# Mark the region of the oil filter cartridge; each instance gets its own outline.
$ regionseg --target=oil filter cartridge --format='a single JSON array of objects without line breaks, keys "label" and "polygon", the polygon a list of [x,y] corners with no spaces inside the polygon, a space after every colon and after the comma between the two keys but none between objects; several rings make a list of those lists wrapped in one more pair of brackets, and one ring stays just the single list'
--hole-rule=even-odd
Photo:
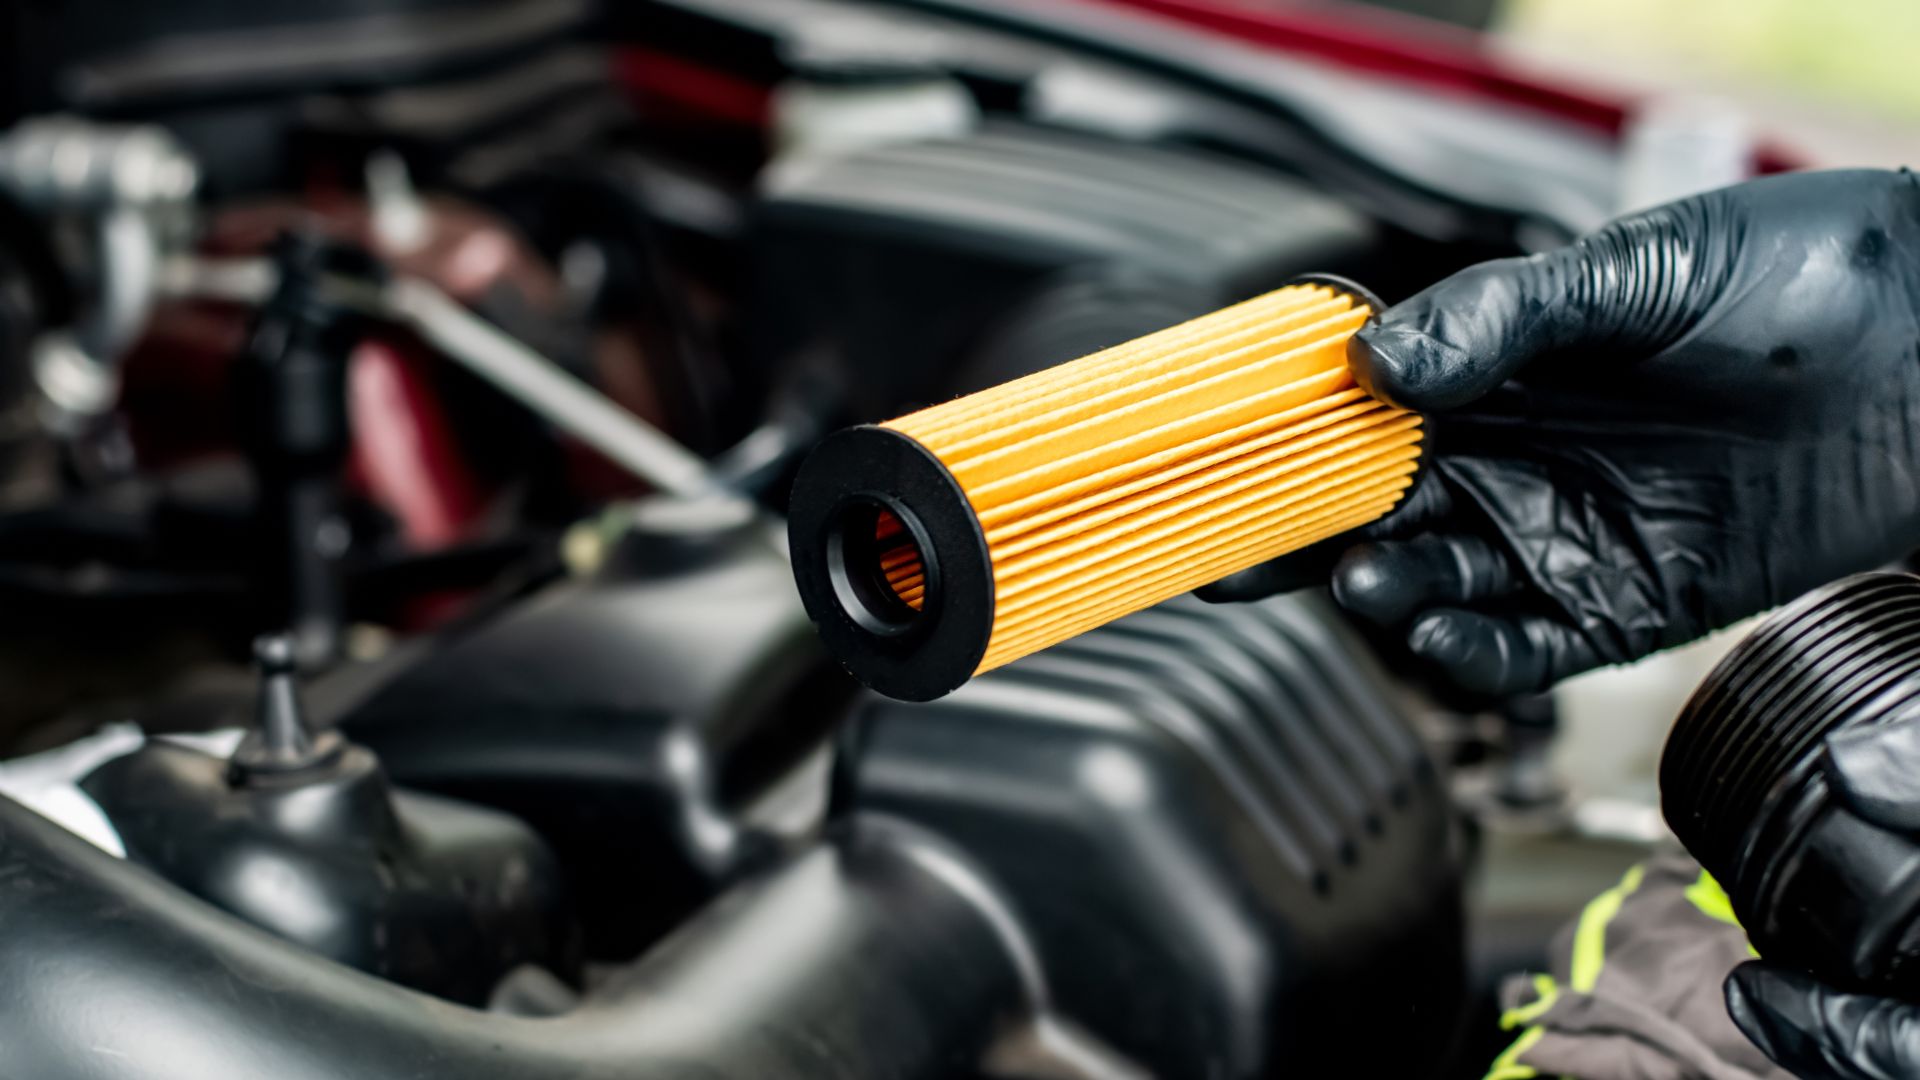
[{"label": "oil filter cartridge", "polygon": [[1382,517],[1398,504],[1414,481],[1422,449],[1421,417],[1374,399],[1354,383],[1347,366],[1347,340],[1381,306],[1369,293],[1339,278],[1316,277],[1089,356],[880,424],[846,428],[823,441],[801,467],[790,502],[790,544],[799,591],[828,648],[861,682],[893,698],[930,701],[978,674],[1155,603]]}]

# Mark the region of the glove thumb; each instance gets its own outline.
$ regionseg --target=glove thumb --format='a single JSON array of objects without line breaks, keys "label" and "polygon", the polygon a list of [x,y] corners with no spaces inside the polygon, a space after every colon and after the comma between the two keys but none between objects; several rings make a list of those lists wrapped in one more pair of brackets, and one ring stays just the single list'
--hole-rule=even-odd
[{"label": "glove thumb", "polygon": [[1498,260],[1470,267],[1424,290],[1362,327],[1348,342],[1348,361],[1357,382],[1377,397],[1401,407],[1424,412],[1441,412],[1464,405],[1494,390],[1542,354],[1574,338],[1577,304],[1570,294],[1579,252],[1575,247],[1540,255]]},{"label": "glove thumb", "polygon": [[1834,794],[1857,815],[1888,830],[1920,836],[1920,716],[1911,716],[1889,723],[1856,727],[1835,732],[1826,738],[1822,766]]},{"label": "glove thumb", "polygon": [[1920,1010],[1898,1000],[1836,991],[1801,973],[1758,962],[1748,962],[1735,969],[1725,984],[1726,1005],[1735,1024],[1772,1060],[1796,1076],[1836,1077],[1845,1080],[1873,1080],[1920,1075]]},{"label": "glove thumb", "polygon": [[1535,256],[1491,261],[1461,271],[1394,307],[1355,334],[1348,346],[1350,368],[1360,385],[1390,403],[1418,411],[1443,412],[1480,398],[1543,356],[1564,353],[1627,359],[1649,354],[1675,338],[1700,316],[1721,275],[1702,271],[1702,266],[1724,267],[1712,222],[1725,216],[1726,193],[1713,193],[1622,219],[1572,245]]}]

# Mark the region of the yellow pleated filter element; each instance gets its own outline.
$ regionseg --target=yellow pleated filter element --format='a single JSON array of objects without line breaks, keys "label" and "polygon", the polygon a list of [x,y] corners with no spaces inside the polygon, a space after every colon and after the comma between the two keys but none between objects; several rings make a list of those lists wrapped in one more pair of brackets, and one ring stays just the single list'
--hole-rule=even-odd
[{"label": "yellow pleated filter element", "polygon": [[1403,498],[1419,466],[1421,417],[1371,398],[1353,382],[1346,363],[1346,342],[1372,313],[1371,301],[1355,287],[1310,282],[1289,287],[1093,355],[882,424],[837,433],[810,456],[795,486],[790,519],[796,574],[803,597],[829,646],[857,677],[888,695],[921,701],[945,693],[971,677],[1127,614],[1383,516]]}]

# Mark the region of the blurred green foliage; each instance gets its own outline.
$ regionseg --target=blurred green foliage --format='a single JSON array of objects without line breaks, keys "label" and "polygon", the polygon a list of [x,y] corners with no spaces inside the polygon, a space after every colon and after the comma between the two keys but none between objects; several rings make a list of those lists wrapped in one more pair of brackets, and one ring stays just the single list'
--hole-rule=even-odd
[{"label": "blurred green foliage", "polygon": [[1786,94],[1847,104],[1894,116],[1920,117],[1920,0],[1506,0],[1500,24],[1517,37],[1562,43],[1574,42],[1598,55],[1628,56],[1640,68],[1655,60],[1697,67],[1702,75],[1766,82]]}]

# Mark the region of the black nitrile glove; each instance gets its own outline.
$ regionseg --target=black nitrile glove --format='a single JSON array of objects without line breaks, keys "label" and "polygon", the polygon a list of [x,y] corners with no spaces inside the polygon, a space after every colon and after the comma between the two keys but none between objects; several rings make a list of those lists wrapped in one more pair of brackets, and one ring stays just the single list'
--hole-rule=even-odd
[{"label": "black nitrile glove", "polygon": [[1910,1080],[1920,1076],[1920,1007],[1895,999],[1837,991],[1804,974],[1753,960],[1736,968],[1726,983],[1727,1005],[1737,1025],[1778,1065],[1804,1080]]},{"label": "black nitrile glove", "polygon": [[[1920,1006],[1901,1000],[1844,991],[1825,985],[1803,972],[1752,961],[1736,969],[1726,984],[1727,1005],[1737,1025],[1774,1061],[1798,1077],[1883,1080],[1920,1078]],[[1904,835],[1920,834],[1920,717],[1911,717],[1888,724],[1847,730],[1828,736],[1821,768],[1832,796],[1869,824]]]},{"label": "black nitrile glove", "polygon": [[1884,564],[1920,542],[1920,186],[1909,172],[1845,171],[1762,179],[1627,217],[1560,251],[1473,266],[1393,308],[1355,336],[1349,356],[1357,379],[1385,400],[1430,414],[1433,436],[1426,475],[1403,507],[1368,529],[1241,573],[1201,592],[1209,600],[1249,599],[1331,577],[1335,598],[1357,615],[1396,632],[1465,690],[1501,695],[1543,689],[1562,677],[1683,643],[1844,574]]}]

